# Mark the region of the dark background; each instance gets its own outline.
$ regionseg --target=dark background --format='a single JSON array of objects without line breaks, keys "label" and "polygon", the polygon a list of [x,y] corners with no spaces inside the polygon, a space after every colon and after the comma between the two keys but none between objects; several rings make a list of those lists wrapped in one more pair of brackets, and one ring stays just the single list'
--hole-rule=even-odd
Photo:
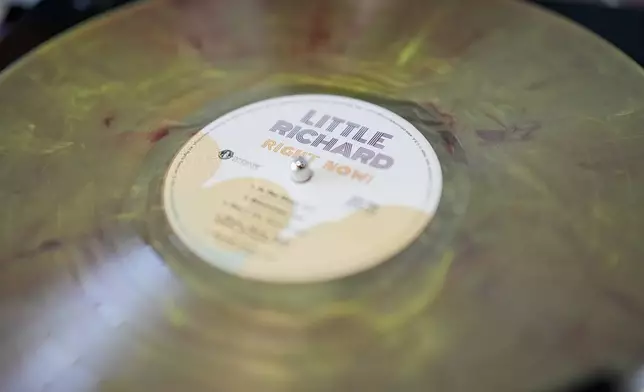
[{"label": "dark background", "polygon": [[[57,34],[95,15],[133,0],[43,0],[31,9],[12,8],[4,22],[0,21],[0,71],[27,52]],[[576,2],[569,0],[532,0],[586,27],[611,42],[640,64],[644,66],[644,0],[640,2],[640,6],[613,8],[600,4],[601,0]],[[629,378],[623,375],[605,374],[600,372],[578,382],[562,391],[543,391],[547,392],[613,392],[622,391],[620,384]]]},{"label": "dark background", "polygon": [[[44,0],[28,11],[14,7],[2,27],[0,38],[0,70],[35,46],[50,38],[54,35],[92,16],[114,7],[133,0]],[[532,0],[585,26],[611,42],[638,62],[644,65],[644,5],[619,8],[612,8],[602,4],[600,0],[575,1],[555,0]]]}]

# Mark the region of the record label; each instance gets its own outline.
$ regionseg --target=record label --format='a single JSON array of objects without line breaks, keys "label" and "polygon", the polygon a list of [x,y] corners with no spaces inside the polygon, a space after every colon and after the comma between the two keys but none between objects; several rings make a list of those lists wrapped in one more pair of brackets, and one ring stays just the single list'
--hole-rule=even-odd
[{"label": "record label", "polygon": [[[378,265],[401,251],[420,235],[430,221],[439,204],[442,188],[442,172],[437,156],[427,139],[409,122],[385,108],[358,99],[329,95],[294,95],[260,101],[235,110],[217,119],[199,132],[183,146],[170,165],[164,184],[164,206],[170,226],[183,243],[201,259],[230,273],[246,278],[279,283],[307,283],[345,277]],[[302,184],[292,180],[290,167],[294,157],[305,157],[314,176]]]}]

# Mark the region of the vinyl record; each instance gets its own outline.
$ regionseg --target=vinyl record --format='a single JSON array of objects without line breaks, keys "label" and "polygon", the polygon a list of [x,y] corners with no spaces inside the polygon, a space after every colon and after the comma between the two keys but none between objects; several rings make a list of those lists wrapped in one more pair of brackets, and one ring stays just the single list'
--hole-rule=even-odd
[{"label": "vinyl record", "polygon": [[602,371],[629,374],[644,361],[644,242],[643,76],[640,67],[597,36],[525,2],[500,0],[166,1],[140,1],[95,19],[37,48],[0,75],[0,386],[1,391],[495,391],[548,391]]}]

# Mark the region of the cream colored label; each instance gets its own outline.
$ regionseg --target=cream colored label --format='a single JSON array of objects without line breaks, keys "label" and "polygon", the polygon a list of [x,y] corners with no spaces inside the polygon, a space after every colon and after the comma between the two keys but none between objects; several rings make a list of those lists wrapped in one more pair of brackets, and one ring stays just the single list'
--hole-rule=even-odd
[{"label": "cream colored label", "polygon": [[[442,188],[442,176],[439,161],[429,142],[408,122],[393,112],[364,101],[332,95],[295,95],[261,101],[235,110],[212,122],[188,141],[175,157],[167,173],[164,185],[164,207],[171,227],[188,248],[205,261],[232,274],[247,278],[270,282],[303,283],[337,279],[363,271],[390,259],[414,241],[427,225],[438,207]],[[314,174],[308,182],[296,183],[290,179],[290,163],[295,156],[306,157]]]}]

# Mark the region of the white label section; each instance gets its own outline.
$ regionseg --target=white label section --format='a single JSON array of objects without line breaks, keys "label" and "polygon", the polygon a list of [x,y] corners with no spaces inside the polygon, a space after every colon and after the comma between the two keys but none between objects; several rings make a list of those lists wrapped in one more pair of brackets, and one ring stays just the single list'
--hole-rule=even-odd
[{"label": "white label section", "polygon": [[[191,138],[175,157],[167,173],[164,185],[164,206],[169,223],[176,234],[189,249],[205,261],[228,272],[245,278],[278,283],[306,283],[341,278],[373,267],[395,256],[420,235],[436,212],[442,192],[442,174],[438,159],[428,140],[410,123],[391,111],[361,100],[331,95],[294,95],[265,100],[239,108],[217,119]],[[298,183],[291,179],[290,165],[295,156],[304,156],[314,174],[308,182]]]}]

